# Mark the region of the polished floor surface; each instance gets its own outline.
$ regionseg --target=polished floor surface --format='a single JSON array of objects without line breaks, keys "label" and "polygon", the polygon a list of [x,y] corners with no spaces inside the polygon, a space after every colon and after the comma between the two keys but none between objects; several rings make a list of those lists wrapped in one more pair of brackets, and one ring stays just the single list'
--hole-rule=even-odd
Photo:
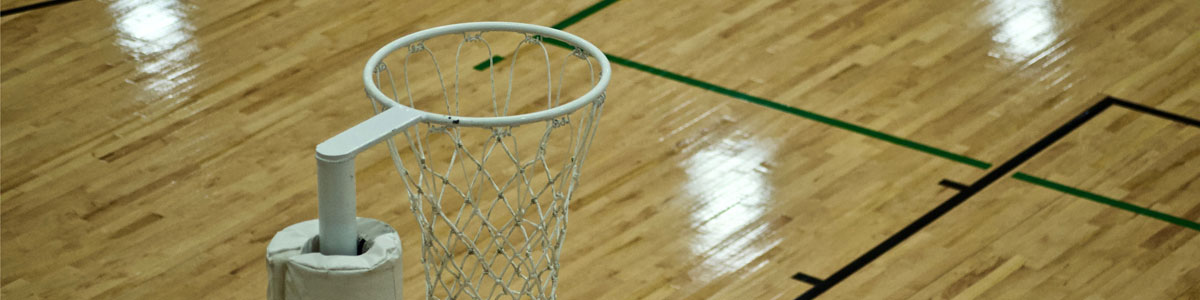
[{"label": "polished floor surface", "polygon": [[[0,297],[12,299],[262,299],[266,291],[265,247],[275,231],[317,216],[314,145],[370,116],[359,75],[366,58],[388,41],[421,29],[458,22],[497,20],[557,26],[593,42],[608,54],[615,67],[602,121],[572,204],[559,295],[566,299],[1200,299],[1200,122],[1200,2],[1094,0],[516,1],[234,1],[116,0],[70,2],[17,11],[39,1],[5,1],[0,27]],[[403,238],[406,299],[423,298],[418,235],[403,188],[386,152],[373,148],[358,159],[359,214],[391,223]]]}]

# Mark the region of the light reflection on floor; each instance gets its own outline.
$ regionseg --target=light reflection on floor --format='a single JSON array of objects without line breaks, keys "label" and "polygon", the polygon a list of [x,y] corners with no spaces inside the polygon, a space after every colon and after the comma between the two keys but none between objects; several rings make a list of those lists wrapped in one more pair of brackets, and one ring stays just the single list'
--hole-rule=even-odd
[{"label": "light reflection on floor", "polygon": [[706,281],[746,266],[755,258],[780,241],[759,241],[762,235],[768,234],[767,224],[759,220],[770,206],[773,189],[767,175],[768,170],[760,165],[773,158],[778,145],[775,141],[755,139],[744,133],[738,133],[722,141],[715,143],[690,156],[683,164],[689,178],[686,189],[697,202],[696,209],[691,212],[692,226],[698,233],[690,246],[691,251],[698,257],[704,257],[704,261],[692,273],[694,279]]},{"label": "light reflection on floor", "polygon": [[1017,62],[1021,62],[1036,56],[1045,49],[1057,41],[1062,30],[1059,20],[1056,16],[1059,5],[1055,0],[992,0],[986,9],[985,14],[997,28],[992,37],[993,41],[1000,45],[988,53],[991,56]]},{"label": "light reflection on floor", "polygon": [[136,84],[142,84],[144,90],[151,92],[149,100],[170,99],[191,88],[187,85],[193,78],[189,73],[199,66],[192,57],[199,49],[193,35],[195,29],[188,19],[187,12],[193,8],[174,0],[126,0],[111,3],[108,9],[115,21],[114,28],[118,34],[117,43],[137,64],[137,70],[147,77],[137,80]]}]

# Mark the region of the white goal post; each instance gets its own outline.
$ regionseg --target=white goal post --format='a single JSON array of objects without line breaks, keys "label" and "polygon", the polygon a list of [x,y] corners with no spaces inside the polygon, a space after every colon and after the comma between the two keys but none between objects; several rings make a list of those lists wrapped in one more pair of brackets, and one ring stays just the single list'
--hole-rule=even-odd
[{"label": "white goal post", "polygon": [[[427,299],[555,298],[559,256],[565,232],[567,209],[604,103],[611,74],[610,63],[602,51],[582,38],[553,28],[510,22],[478,22],[442,26],[413,33],[385,45],[371,56],[361,74],[366,93],[377,114],[316,146],[319,212],[318,234],[300,246],[283,247],[309,255],[336,256],[361,256],[373,242],[359,231],[366,222],[356,214],[355,156],[376,144],[385,142],[406,187],[407,195],[422,232],[422,262],[425,268]],[[459,61],[468,47],[487,50],[490,86],[468,86],[459,80],[469,75],[460,70]],[[490,59],[492,46],[488,40],[501,34],[516,35],[517,42],[508,64],[503,66]],[[453,39],[448,49],[457,43],[452,76],[446,76],[427,40]],[[568,77],[583,77],[582,95],[563,97],[564,83]],[[427,58],[431,59],[434,73],[410,75],[409,62]],[[461,98],[471,92],[484,95],[480,110],[463,111]],[[557,79],[546,43],[564,49]],[[517,72],[529,72],[544,79],[545,88],[514,78]],[[541,67],[522,67],[516,64],[521,53],[545,64],[543,77]],[[396,78],[386,61],[392,54],[402,58],[403,72]],[[433,92],[413,96],[417,80],[432,82]],[[545,107],[526,113],[531,105],[517,102],[544,96]],[[507,87],[497,83],[496,69],[503,67],[509,72]],[[288,262],[272,260],[270,251],[267,258],[273,269]],[[373,235],[395,235],[394,231],[372,229]],[[534,92],[516,92],[528,86],[534,86]],[[441,114],[421,105],[446,110]],[[569,68],[579,74],[565,74]],[[407,105],[400,101],[407,94]],[[452,79],[452,89],[446,85]]]}]

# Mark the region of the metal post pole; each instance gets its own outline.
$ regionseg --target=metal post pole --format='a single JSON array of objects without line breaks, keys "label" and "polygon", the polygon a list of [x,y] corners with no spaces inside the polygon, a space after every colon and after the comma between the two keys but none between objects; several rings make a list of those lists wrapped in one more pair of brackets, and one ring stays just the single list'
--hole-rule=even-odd
[{"label": "metal post pole", "polygon": [[327,160],[317,156],[318,174],[319,224],[319,244],[320,252],[325,255],[357,255],[357,243],[358,235],[357,231],[354,169],[354,161],[353,157],[335,161]]}]

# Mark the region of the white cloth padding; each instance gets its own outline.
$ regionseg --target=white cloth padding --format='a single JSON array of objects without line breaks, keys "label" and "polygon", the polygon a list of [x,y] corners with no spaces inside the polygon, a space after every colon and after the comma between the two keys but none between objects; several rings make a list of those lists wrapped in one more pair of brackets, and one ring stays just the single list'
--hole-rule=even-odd
[{"label": "white cloth padding", "polygon": [[395,230],[385,223],[374,219],[357,218],[357,227],[361,239],[365,240],[365,252],[357,256],[327,256],[313,250],[320,245],[316,238],[319,232],[318,220],[310,220],[289,226],[276,234],[267,247],[267,260],[269,272],[268,300],[356,299],[369,300],[400,300],[402,279],[400,238]]}]

